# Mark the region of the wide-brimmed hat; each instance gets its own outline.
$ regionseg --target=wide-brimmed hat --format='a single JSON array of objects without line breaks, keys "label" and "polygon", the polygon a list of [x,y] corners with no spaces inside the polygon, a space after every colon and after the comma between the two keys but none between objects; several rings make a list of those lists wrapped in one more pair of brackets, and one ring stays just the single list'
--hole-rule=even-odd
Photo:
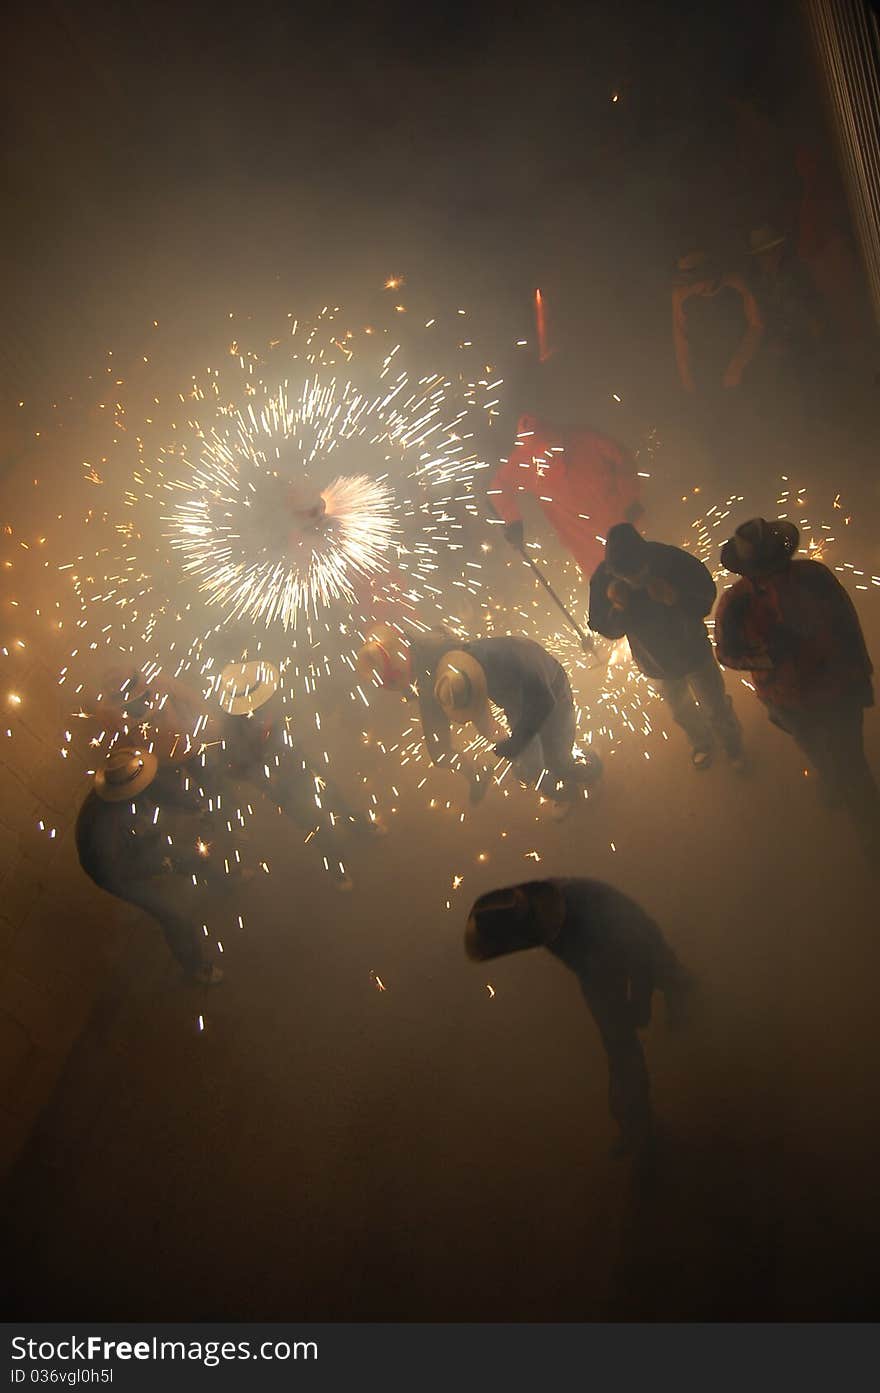
[{"label": "wide-brimmed hat", "polygon": [[799,529],[792,523],[783,519],[769,521],[760,517],[749,520],[740,526],[722,548],[720,558],[722,566],[731,573],[747,577],[783,568],[796,550],[800,539]]},{"label": "wide-brimmed hat", "polygon": [[377,679],[381,686],[393,691],[404,691],[411,681],[411,668],[410,645],[397,628],[387,622],[380,622],[373,625],[367,632],[364,643],[358,654],[357,665],[362,676],[368,680]]},{"label": "wide-brimmed hat", "polygon": [[158,768],[158,758],[153,754],[143,749],[123,748],[112,752],[103,767],[95,773],[94,787],[100,798],[109,802],[133,800],[152,783]]},{"label": "wide-brimmed hat", "polygon": [[556,938],[565,922],[566,914],[565,902],[558,888],[551,883],[535,881],[488,892],[474,902],[467,923],[465,935],[465,949],[468,957],[476,961],[483,961],[547,944]]},{"label": "wide-brimmed hat", "polygon": [[749,247],[750,255],[760,255],[781,245],[786,241],[786,236],[768,224],[751,231],[749,238]]},{"label": "wide-brimmed hat", "polygon": [[462,724],[473,722],[487,733],[491,723],[491,717],[486,676],[481,664],[468,653],[462,650],[454,650],[445,655],[439,664],[435,676],[434,695],[448,719]]},{"label": "wide-brimmed hat", "polygon": [[278,670],[264,659],[229,664],[221,670],[217,691],[219,703],[224,710],[233,715],[246,715],[259,709],[272,697],[279,687],[280,679]]}]

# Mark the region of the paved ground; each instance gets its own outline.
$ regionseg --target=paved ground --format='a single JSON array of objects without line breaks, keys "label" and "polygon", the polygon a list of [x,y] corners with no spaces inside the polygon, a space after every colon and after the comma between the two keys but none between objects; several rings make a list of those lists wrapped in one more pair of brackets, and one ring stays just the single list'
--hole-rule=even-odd
[{"label": "paved ground", "polygon": [[[742,702],[761,771],[744,784],[722,766],[699,779],[670,742],[634,801],[638,768],[615,756],[602,797],[575,823],[534,827],[547,870],[602,875],[644,900],[703,983],[702,1013],[687,1037],[668,1037],[659,1019],[646,1041],[666,1139],[655,1179],[641,1184],[610,1160],[603,1057],[573,980],[538,952],[479,969],[463,960],[461,900],[443,910],[451,860],[467,874],[459,896],[523,873],[521,830],[533,809],[521,799],[506,846],[498,836],[498,805],[483,805],[467,840],[445,813],[424,811],[394,829],[379,855],[355,865],[360,894],[344,903],[300,857],[293,896],[281,904],[270,877],[257,882],[246,931],[227,944],[228,982],[211,994],[184,990],[146,930],[121,964],[8,1191],[5,1209],[16,1316],[133,1318],[524,1319],[867,1316],[872,1304],[867,1281],[880,1224],[874,1181],[878,1116],[873,1064],[877,939],[863,872],[836,822],[828,831],[791,750]],[[493,847],[491,870],[472,861],[479,840]]]}]

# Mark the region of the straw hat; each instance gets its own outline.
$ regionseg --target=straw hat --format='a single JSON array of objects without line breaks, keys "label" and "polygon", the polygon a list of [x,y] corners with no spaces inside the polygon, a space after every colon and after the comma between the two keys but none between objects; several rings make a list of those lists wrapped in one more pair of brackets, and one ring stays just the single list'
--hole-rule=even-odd
[{"label": "straw hat", "polygon": [[133,800],[152,783],[158,768],[158,761],[155,755],[147,751],[138,749],[119,749],[111,753],[104,766],[96,772],[94,786],[99,798],[109,802]]},{"label": "straw hat", "polygon": [[750,255],[760,255],[781,245],[786,241],[786,237],[768,224],[751,232],[749,237],[750,249]]},{"label": "straw hat", "polygon": [[263,660],[255,660],[247,662],[229,664],[221,670],[218,688],[218,700],[223,709],[233,715],[246,715],[259,709],[274,695],[280,684],[279,672],[273,665]]},{"label": "straw hat", "polygon": [[448,719],[461,723],[474,722],[478,728],[485,730],[492,725],[485,670],[471,655],[460,649],[446,654],[438,666],[434,686],[434,695]]},{"label": "straw hat", "polygon": [[397,629],[389,623],[375,623],[367,633],[365,642],[359,652],[357,663],[360,674],[368,680],[378,678],[380,685],[390,690],[402,691],[410,684],[411,676],[410,645]]}]

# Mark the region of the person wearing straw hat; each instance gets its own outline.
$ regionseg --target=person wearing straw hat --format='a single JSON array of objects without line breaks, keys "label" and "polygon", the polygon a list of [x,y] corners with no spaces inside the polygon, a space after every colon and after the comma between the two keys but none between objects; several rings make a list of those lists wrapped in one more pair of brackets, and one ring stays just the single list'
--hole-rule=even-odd
[{"label": "person wearing straw hat", "polygon": [[[517,764],[523,781],[535,782],[540,791],[556,805],[556,816],[565,816],[577,794],[598,783],[602,770],[601,760],[591,751],[583,761],[572,754],[576,738],[576,717],[571,687],[563,666],[535,641],[517,635],[474,640],[445,653],[436,669],[432,697],[447,724],[473,725],[481,738],[492,744],[493,754]],[[500,738],[491,709],[492,703],[504,712],[509,732]]]},{"label": "person wearing straw hat", "polygon": [[76,822],[75,839],[81,867],[99,887],[150,914],[159,923],[169,950],[190,980],[209,986],[221,981],[222,973],[212,960],[192,895],[197,891],[191,880],[205,865],[195,850],[189,856],[171,847],[160,824],[163,809],[178,802],[189,808],[190,802],[181,796],[172,771],[161,771],[156,754],[134,747],[114,750],[95,775],[94,784],[83,803]]},{"label": "person wearing straw hat", "polygon": [[467,957],[480,963],[534,947],[544,947],[575,974],[607,1055],[609,1079],[609,1110],[621,1133],[612,1154],[645,1158],[655,1134],[649,1077],[638,1032],[650,1023],[654,991],[664,994],[668,1026],[675,1030],[687,1022],[694,981],[665,941],[658,926],[635,901],[607,884],[589,879],[553,879],[523,883],[481,895],[474,903],[467,922],[465,941]]},{"label": "person wearing straw hat", "polygon": [[817,773],[824,798],[841,804],[852,818],[860,843],[875,868],[880,862],[880,793],[864,752],[864,709],[874,704],[873,669],[857,614],[846,590],[828,568],[816,560],[795,558],[800,539],[798,528],[790,521],[755,518],[742,524],[721,550],[721,565],[741,579],[723,595],[717,610],[715,634],[719,660],[725,667],[748,672],[757,695],[767,708],[771,722],[791,736]]},{"label": "person wearing straw hat", "polygon": [[383,835],[385,825],[353,812],[340,788],[326,773],[316,770],[289,736],[280,703],[280,673],[274,665],[261,659],[228,664],[221,672],[217,683],[217,699],[226,716],[221,731],[226,769],[231,776],[251,783],[261,789],[296,825],[311,833],[337,889],[344,891],[352,889],[352,881],[339,858],[334,833],[347,829],[375,836]]},{"label": "person wearing straw hat", "polygon": [[690,740],[692,767],[706,771],[712,764],[717,743],[736,767],[745,767],[741,730],[710,642],[705,620],[715,602],[716,586],[706,566],[695,556],[679,548],[647,540],[631,525],[622,523],[609,531],[605,559],[591,579],[589,626],[608,639],[627,638],[635,665],[648,677],[669,706],[672,716]]},{"label": "person wearing straw hat", "polygon": [[[575,761],[572,751],[577,731],[573,699],[567,675],[559,663],[533,640],[510,636],[464,642],[446,629],[438,628],[410,637],[391,625],[373,627],[359,655],[359,669],[381,688],[418,699],[425,746],[433,764],[454,766],[469,781],[471,803],[479,803],[487,794],[491,779],[487,749],[464,760],[454,752],[452,724],[473,724],[482,740],[492,743],[492,753],[518,763],[524,782],[541,780],[541,791],[554,801],[559,817],[570,808],[575,789],[595,784],[601,774],[601,761],[592,751],[586,761]],[[491,713],[490,701],[505,711],[510,733],[507,739],[501,738]]]},{"label": "person wearing straw hat", "polygon": [[488,766],[477,757],[464,759],[454,751],[450,724],[434,694],[437,669],[445,654],[457,648],[461,642],[452,631],[440,625],[430,629],[416,628],[405,634],[397,623],[383,621],[369,626],[358,654],[357,667],[362,679],[391,694],[398,694],[403,701],[417,701],[425,746],[432,764],[454,766],[467,780],[470,786],[470,801],[476,805],[488,791],[491,776]]}]

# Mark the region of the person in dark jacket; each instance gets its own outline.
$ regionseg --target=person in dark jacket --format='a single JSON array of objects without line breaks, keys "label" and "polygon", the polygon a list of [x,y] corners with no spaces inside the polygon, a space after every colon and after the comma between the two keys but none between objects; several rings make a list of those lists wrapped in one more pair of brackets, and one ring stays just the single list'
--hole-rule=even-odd
[{"label": "person in dark jacket", "polygon": [[[571,689],[564,668],[538,644],[526,638],[508,636],[464,642],[442,628],[409,639],[389,625],[374,628],[360,655],[361,668],[387,689],[404,692],[408,689],[417,696],[426,748],[433,763],[452,762],[454,756],[451,723],[473,723],[482,737],[493,742],[493,753],[516,763],[524,782],[538,781],[540,791],[557,804],[561,813],[569,808],[576,793],[596,783],[601,775],[601,760],[591,752],[585,761],[575,760],[576,717]],[[458,766],[471,784],[471,801],[479,801],[488,789],[490,773],[476,761]],[[490,702],[503,710],[510,730],[506,738],[495,726]]]},{"label": "person in dark jacket", "polygon": [[828,568],[816,560],[794,558],[800,539],[797,527],[788,521],[757,518],[743,524],[721,550],[722,566],[742,578],[722,596],[715,621],[719,660],[727,667],[747,672],[773,723],[791,736],[815,770],[827,799],[841,803],[853,819],[861,844],[875,867],[880,861],[880,793],[865,756],[863,736],[864,709],[874,704],[873,671],[856,611],[845,589]]},{"label": "person in dark jacket", "polygon": [[716,587],[707,567],[690,553],[673,546],[646,541],[631,524],[623,523],[609,530],[605,558],[591,579],[589,626],[608,639],[627,638],[636,666],[655,685],[691,742],[693,766],[705,770],[712,762],[716,739],[736,766],[744,762],[741,730],[725,688],[704,621],[715,601]]},{"label": "person in dark jacket", "polygon": [[648,1072],[638,1032],[650,1023],[653,993],[658,990],[664,994],[668,1024],[675,1029],[687,1020],[693,980],[665,941],[657,925],[636,902],[607,884],[590,879],[554,879],[528,882],[483,895],[473,904],[466,930],[466,951],[471,960],[483,961],[532,947],[544,946],[576,975],[608,1057],[610,1113],[621,1131],[615,1155],[640,1154],[652,1142],[654,1128]]},{"label": "person in dark jacket", "polygon": [[207,871],[195,826],[191,848],[172,847],[164,830],[159,826],[161,810],[175,806],[193,814],[199,806],[183,788],[178,771],[167,769],[160,771],[157,756],[145,750],[121,749],[114,751],[95,776],[94,785],[80,809],[75,828],[75,840],[82,870],[101,888],[149,913],[160,924],[167,946],[190,980],[210,986],[222,980],[222,973],[211,958],[193,897],[193,877]]}]

